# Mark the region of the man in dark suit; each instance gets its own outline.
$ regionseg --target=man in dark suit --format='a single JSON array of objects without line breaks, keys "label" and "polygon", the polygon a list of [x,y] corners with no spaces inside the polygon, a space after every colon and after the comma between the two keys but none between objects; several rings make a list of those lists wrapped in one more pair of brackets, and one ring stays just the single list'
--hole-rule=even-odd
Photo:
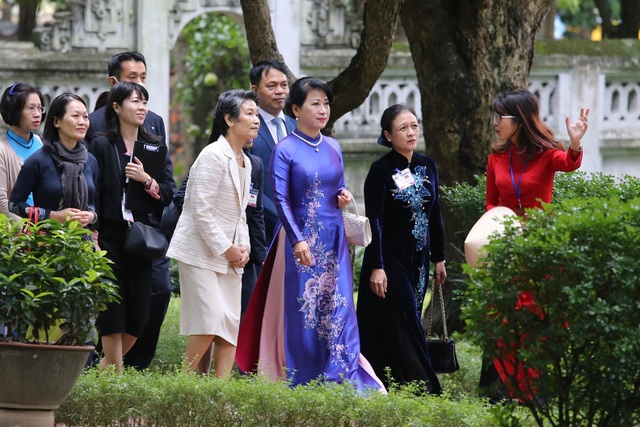
[{"label": "man in dark suit", "polygon": [[[144,369],[149,366],[155,354],[161,327],[165,317],[173,289],[170,281],[169,268],[169,258],[163,257],[153,261],[153,276],[151,302],[148,324],[142,334],[124,358],[124,365]],[[125,81],[146,85],[146,62],[144,56],[137,52],[122,52],[113,56],[108,65],[108,78],[111,86]],[[105,121],[105,110],[112,107],[106,105],[89,114],[90,125],[83,143],[88,147],[95,136],[108,131]],[[150,133],[161,137],[160,144],[166,144],[166,137],[164,121],[159,115],[149,110],[144,123],[146,130]],[[158,212],[154,212],[150,219],[151,225],[160,230],[162,208]],[[173,168],[170,158],[167,152],[166,166],[173,177]],[[172,179],[172,193],[176,193],[176,186]]]},{"label": "man in dark suit", "polygon": [[249,261],[245,266],[242,281],[241,315],[245,312],[255,285],[260,267],[266,258],[267,250],[267,244],[265,236],[265,228],[263,202],[263,164],[261,159],[257,156],[250,153],[249,151],[252,147],[253,141],[249,139],[243,148],[249,158],[252,167],[251,178],[251,192],[249,201],[246,211],[247,222],[251,247]]},{"label": "man in dark suit", "polygon": [[281,139],[295,129],[296,125],[295,120],[283,113],[284,106],[289,93],[289,87],[286,72],[286,68],[281,62],[266,60],[255,64],[249,74],[251,89],[257,93],[259,98],[258,106],[261,125],[257,137],[253,142],[251,153],[259,157],[263,163],[263,189],[264,195],[263,200],[266,242],[269,246],[273,238],[278,218],[274,200],[273,187],[270,169],[270,159],[274,146]]}]

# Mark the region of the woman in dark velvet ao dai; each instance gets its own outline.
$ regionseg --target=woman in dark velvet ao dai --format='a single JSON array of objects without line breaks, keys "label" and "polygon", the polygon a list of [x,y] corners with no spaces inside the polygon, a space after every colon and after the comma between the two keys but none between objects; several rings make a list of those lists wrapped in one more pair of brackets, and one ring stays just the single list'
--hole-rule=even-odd
[{"label": "woman in dark velvet ao dai", "polygon": [[390,375],[395,383],[422,382],[429,393],[440,394],[441,387],[431,364],[421,320],[421,311],[429,278],[430,262],[435,263],[435,282],[441,286],[446,278],[443,225],[441,215],[436,164],[432,159],[415,151],[419,138],[419,127],[415,112],[405,105],[393,105],[385,110],[381,119],[382,135],[377,142],[392,149],[372,164],[365,182],[365,207],[373,232],[372,242],[365,251],[359,286],[357,314],[363,355],[368,359],[377,375],[388,383],[386,368],[390,368]]}]

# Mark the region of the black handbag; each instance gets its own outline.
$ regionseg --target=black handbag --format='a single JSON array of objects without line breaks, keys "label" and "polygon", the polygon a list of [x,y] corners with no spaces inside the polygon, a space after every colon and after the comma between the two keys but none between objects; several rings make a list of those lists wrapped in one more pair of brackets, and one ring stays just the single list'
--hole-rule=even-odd
[{"label": "black handbag", "polygon": [[[447,330],[445,309],[443,295],[442,286],[435,283],[433,279],[432,284],[431,304],[427,332],[427,346],[431,360],[431,365],[436,373],[452,373],[460,369],[456,354],[455,341],[449,338]],[[434,301],[437,297],[439,294],[441,308],[444,339],[430,339],[433,319]],[[439,289],[436,294],[436,287]]]},{"label": "black handbag", "polygon": [[[128,226],[126,232],[124,247],[126,253],[139,256],[149,260],[154,260],[160,258],[164,255],[167,248],[167,240],[164,234],[150,226],[138,221],[127,221]],[[114,143],[114,150],[119,169],[121,171],[121,164],[119,154]]]},{"label": "black handbag", "polygon": [[164,254],[167,247],[167,239],[163,234],[152,227],[138,221],[130,222],[129,221],[125,239],[125,252],[151,260],[161,258]]}]

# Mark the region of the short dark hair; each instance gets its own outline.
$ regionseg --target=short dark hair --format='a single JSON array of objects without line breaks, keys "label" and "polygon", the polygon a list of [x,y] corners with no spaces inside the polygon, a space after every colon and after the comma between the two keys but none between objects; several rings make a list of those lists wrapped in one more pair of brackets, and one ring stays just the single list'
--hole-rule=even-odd
[{"label": "short dark hair", "polygon": [[216,142],[221,135],[226,135],[229,127],[225,119],[225,115],[229,114],[231,118],[239,118],[240,108],[244,102],[251,100],[258,104],[258,98],[256,93],[249,90],[236,89],[224,92],[221,94],[216,105],[212,125],[209,141],[209,143]]},{"label": "short dark hair", "polygon": [[[121,106],[134,92],[147,101],[149,100],[149,94],[145,87],[137,83],[125,81],[115,84],[109,92],[105,106],[105,122],[107,129],[107,135],[109,140],[113,143],[121,136],[119,115],[118,117],[112,104],[116,103]],[[155,142],[159,141],[160,137],[151,134],[147,132],[144,126],[140,126],[138,130],[138,137],[143,140]]]},{"label": "short dark hair", "polygon": [[109,77],[113,76],[120,80],[121,75],[123,67],[122,68],[122,63],[126,61],[140,62],[144,64],[146,69],[146,64],[145,57],[141,53],[132,51],[128,51],[126,52],[122,52],[115,55],[111,58],[108,64],[108,75]]},{"label": "short dark hair", "polygon": [[285,104],[285,113],[292,117],[296,117],[293,115],[292,106],[294,105],[301,107],[304,103],[310,91],[316,89],[322,90],[326,95],[330,104],[333,100],[333,94],[332,90],[327,83],[314,77],[302,77],[295,82],[291,87],[288,97]]},{"label": "short dark hair", "polygon": [[54,98],[49,107],[47,116],[44,123],[44,128],[42,137],[45,143],[52,143],[55,141],[59,140],[59,131],[54,125],[54,119],[62,120],[66,113],[68,104],[73,101],[80,101],[86,108],[86,103],[84,99],[75,93],[62,93]]},{"label": "short dark hair", "polygon": [[[44,105],[44,99],[42,93],[30,84],[20,83],[15,83],[15,84],[7,88],[4,92],[0,101],[0,113],[5,123],[10,126],[20,126],[20,120],[22,112],[26,104],[27,97],[33,93],[37,94],[43,107]],[[45,118],[43,114],[43,120]]]},{"label": "short dark hair", "polygon": [[269,71],[271,69],[275,69],[281,72],[286,76],[288,71],[285,65],[279,61],[273,60],[261,60],[255,64],[252,68],[249,73],[249,77],[251,85],[258,86],[265,72]]},{"label": "short dark hair", "polygon": [[378,144],[391,148],[392,146],[391,142],[387,139],[384,133],[385,131],[391,134],[393,122],[398,115],[403,112],[407,111],[413,114],[417,119],[417,115],[414,109],[404,104],[395,104],[385,109],[381,117],[380,123],[381,129],[381,134],[377,140]]}]

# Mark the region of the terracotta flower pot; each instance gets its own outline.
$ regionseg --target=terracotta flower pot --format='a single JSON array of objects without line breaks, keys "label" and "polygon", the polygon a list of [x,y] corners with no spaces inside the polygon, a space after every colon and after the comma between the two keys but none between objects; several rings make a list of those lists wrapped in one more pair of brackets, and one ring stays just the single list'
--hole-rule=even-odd
[{"label": "terracotta flower pot", "polygon": [[0,427],[20,426],[25,427],[53,426],[53,410],[57,409],[70,392],[85,365],[89,353],[93,350],[93,346],[68,346],[14,343],[0,343],[0,366],[2,366],[2,387],[0,387]]}]

